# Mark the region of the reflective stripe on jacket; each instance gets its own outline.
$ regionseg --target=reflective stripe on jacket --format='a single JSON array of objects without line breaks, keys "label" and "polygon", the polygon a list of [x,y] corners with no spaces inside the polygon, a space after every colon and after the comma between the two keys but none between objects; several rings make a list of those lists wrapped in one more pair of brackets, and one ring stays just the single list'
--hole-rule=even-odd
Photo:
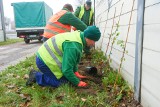
[{"label": "reflective stripe on jacket", "polygon": [[43,61],[49,68],[54,74],[57,78],[58,79],[59,79],[63,76],[62,71],[62,59],[63,55],[62,46],[63,42],[67,41],[68,42],[77,42],[83,45],[80,35],[80,32],[78,31],[74,31],[76,32],[66,33],[59,34],[49,39],[39,48],[38,53]]},{"label": "reflective stripe on jacket", "polygon": [[44,32],[43,36],[47,38],[50,38],[55,35],[60,33],[69,32],[71,31],[71,26],[69,25],[65,25],[59,22],[58,21],[59,18],[64,15],[67,11],[68,10],[61,10],[61,11],[52,16],[50,20],[48,22],[44,30]]},{"label": "reflective stripe on jacket", "polygon": [[[83,16],[85,11],[84,8],[85,8],[82,4],[80,12],[78,17],[81,19]],[[93,14],[93,9],[91,8],[89,19],[89,25],[90,25]]]}]

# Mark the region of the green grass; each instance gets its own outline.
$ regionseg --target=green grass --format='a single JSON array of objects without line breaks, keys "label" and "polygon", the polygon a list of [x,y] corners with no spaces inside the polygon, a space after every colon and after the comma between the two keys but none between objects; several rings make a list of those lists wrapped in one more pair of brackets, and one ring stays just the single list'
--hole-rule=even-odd
[{"label": "green grass", "polygon": [[[94,89],[92,93],[96,93],[94,94],[90,94],[91,92],[86,89],[77,89],[77,87],[72,86],[68,84],[61,85],[61,86],[57,88],[45,87],[41,87],[36,84],[35,84],[31,87],[27,87],[25,84],[27,79],[26,78],[28,75],[29,71],[33,68],[37,70],[35,62],[35,56],[31,56],[33,57],[28,58],[25,60],[14,66],[11,66],[6,69],[0,73],[0,107],[29,107],[27,106],[34,107],[113,107],[111,106],[119,105],[120,101],[124,96],[131,97],[128,93],[131,91],[126,83],[122,78],[122,76],[118,77],[118,81],[117,84],[121,87],[117,89],[119,90],[114,91],[111,87],[113,87],[114,81],[117,73],[113,73],[112,71],[109,72],[107,71],[104,78],[102,78],[103,85],[100,89],[99,85],[92,82],[89,83],[93,85]],[[113,91],[108,91],[107,87],[109,86],[110,90],[112,90]]]},{"label": "green grass", "polygon": [[6,41],[0,42],[0,46],[7,45],[15,43],[25,41],[21,38],[17,38],[19,39],[7,39]]}]

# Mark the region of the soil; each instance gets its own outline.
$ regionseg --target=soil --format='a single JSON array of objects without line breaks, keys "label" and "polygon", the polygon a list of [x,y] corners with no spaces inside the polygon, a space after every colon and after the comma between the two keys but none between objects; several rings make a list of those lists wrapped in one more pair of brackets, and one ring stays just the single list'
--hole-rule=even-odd
[{"label": "soil", "polygon": [[[93,67],[92,63],[91,65],[91,61],[90,59],[84,60],[83,59],[79,65],[79,73],[88,77],[88,79],[84,79],[82,80],[86,82],[90,85],[86,88],[87,89],[81,88],[76,89],[76,92],[80,94],[85,94],[95,96],[97,95],[97,92],[102,92],[106,91],[107,92],[109,97],[106,98],[105,102],[109,104],[113,107],[142,107],[135,99],[134,101],[134,96],[132,91],[126,92],[122,92],[122,96],[123,95],[121,99],[117,102],[115,98],[115,96],[120,92],[120,88],[121,87],[117,86],[114,92],[113,90],[113,86],[107,86],[107,90],[106,87],[104,90],[104,87],[102,83],[102,80],[103,76],[102,72],[100,68],[101,68],[100,66],[96,66],[97,70],[96,74],[94,71],[94,73],[88,72],[88,67]],[[98,89],[96,88],[94,87],[98,87]]]}]

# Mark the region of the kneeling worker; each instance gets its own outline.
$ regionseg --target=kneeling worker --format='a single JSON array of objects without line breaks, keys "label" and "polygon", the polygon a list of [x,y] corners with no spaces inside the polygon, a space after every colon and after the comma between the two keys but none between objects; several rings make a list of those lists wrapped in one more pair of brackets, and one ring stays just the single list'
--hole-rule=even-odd
[{"label": "kneeling worker", "polygon": [[56,35],[53,37],[47,40],[39,49],[36,55],[36,62],[38,69],[39,67],[40,72],[36,71],[31,71],[29,75],[29,79],[27,80],[26,85],[31,85],[36,82],[37,82],[38,85],[43,86],[59,87],[62,83],[66,83],[69,82],[76,86],[81,87],[86,87],[87,85],[87,83],[80,80],[80,78],[86,78],[86,77],[79,74],[78,71],[78,65],[82,55],[82,51],[85,46],[94,46],[96,41],[98,41],[100,38],[101,34],[99,28],[95,26],[88,26],[86,30],[83,31],[85,32],[77,31],[64,33]]}]

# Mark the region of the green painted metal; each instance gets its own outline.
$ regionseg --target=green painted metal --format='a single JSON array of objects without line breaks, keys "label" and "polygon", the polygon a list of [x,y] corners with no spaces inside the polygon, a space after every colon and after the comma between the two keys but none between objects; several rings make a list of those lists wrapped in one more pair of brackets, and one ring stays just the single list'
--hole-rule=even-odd
[{"label": "green painted metal", "polygon": [[49,19],[53,13],[51,8],[44,2],[16,2],[18,3],[14,3],[10,4],[12,5],[14,10],[14,14],[15,24],[16,28],[21,28],[38,27],[44,27]]}]

